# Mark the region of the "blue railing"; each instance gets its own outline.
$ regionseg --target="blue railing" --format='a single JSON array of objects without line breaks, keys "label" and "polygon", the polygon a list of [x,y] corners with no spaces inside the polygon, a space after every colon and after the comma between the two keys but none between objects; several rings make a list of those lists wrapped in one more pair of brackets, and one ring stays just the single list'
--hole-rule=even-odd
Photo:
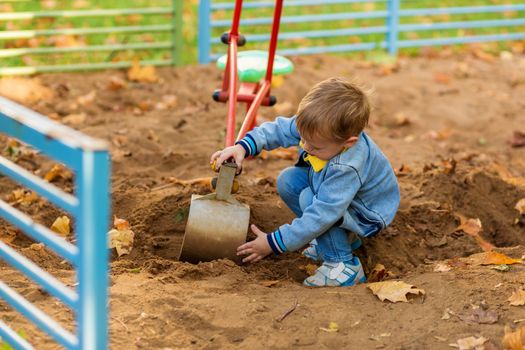
[{"label": "blue railing", "polygon": [[[292,55],[386,49],[391,54],[396,54],[399,48],[403,48],[491,41],[519,40],[525,38],[525,3],[517,3],[505,5],[470,6],[448,6],[429,8],[413,8],[417,1],[387,0],[285,0],[279,41],[279,54]],[[210,0],[201,0],[199,11],[199,63],[206,63],[216,59],[225,52],[225,47],[221,46],[219,35],[221,31],[228,31],[231,24],[231,12],[235,3],[221,3]],[[273,18],[261,16],[257,12],[274,6],[274,1],[252,2],[244,2],[242,19],[240,23],[242,32],[250,44],[269,41],[270,34],[251,34],[257,26],[269,26]],[[291,41],[305,39],[321,39],[340,39],[340,43],[317,46],[310,44],[294,47]],[[306,15],[287,15],[287,11],[295,7],[309,7],[314,11],[319,8],[318,14]],[[310,23],[318,26],[324,24],[330,28],[299,30],[294,30],[293,26],[302,23]],[[455,29],[484,30],[481,34],[460,35],[456,33],[446,32]],[[338,12],[319,13],[321,9],[330,5],[340,5]],[[361,9],[353,11],[351,6],[373,4],[374,10]],[[516,12],[518,18],[501,18],[504,13]],[[443,21],[439,16],[455,17],[464,16],[459,20]],[[504,29],[513,29],[513,32],[486,32],[495,28]],[[416,38],[420,32],[431,32],[439,35],[428,35],[424,38]],[[348,43],[349,36],[358,36],[355,43]],[[361,25],[356,22],[366,20],[373,24]],[[484,14],[493,18],[475,18]],[[494,18],[494,13],[500,17]]]},{"label": "blue railing", "polygon": [[[93,139],[0,96],[0,133],[13,137],[31,146],[48,157],[62,163],[74,172],[75,196],[67,193],[4,157],[0,157],[0,173],[29,188],[72,215],[75,223],[76,245],[72,244],[4,201],[0,199],[0,216],[11,224],[16,226],[32,239],[43,243],[50,249],[68,261],[75,268],[78,283],[75,292],[47,272],[39,267],[5,243],[0,240],[0,257],[61,301],[76,314],[76,335],[64,329],[50,317],[0,280],[0,297],[67,349],[107,349],[107,315],[108,259],[107,236],[110,205],[109,190],[109,178],[110,174],[108,148],[104,141]],[[25,340],[0,320],[0,337],[17,349],[33,349],[30,340]]]}]

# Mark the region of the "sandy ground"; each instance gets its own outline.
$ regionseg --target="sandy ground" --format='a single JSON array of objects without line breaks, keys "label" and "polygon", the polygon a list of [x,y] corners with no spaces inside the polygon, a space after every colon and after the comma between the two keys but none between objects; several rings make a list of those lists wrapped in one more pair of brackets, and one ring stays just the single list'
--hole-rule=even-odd
[{"label": "sandy ground", "polygon": [[[112,349],[378,349],[452,349],[449,345],[469,336],[486,337],[485,349],[500,349],[505,327],[517,328],[525,323],[525,306],[511,306],[507,300],[516,289],[525,287],[525,269],[522,264],[513,265],[507,273],[474,263],[468,256],[482,252],[480,240],[457,229],[460,216],[481,220],[481,239],[496,246],[495,250],[517,259],[525,254],[525,218],[514,207],[525,195],[525,148],[510,146],[514,131],[525,132],[525,54],[492,56],[474,51],[460,55],[430,50],[419,58],[402,58],[397,65],[385,66],[326,56],[295,58],[296,72],[286,77],[283,84],[273,90],[279,101],[278,105],[261,109],[261,119],[293,114],[298,102],[313,84],[330,76],[341,76],[357,80],[372,91],[374,110],[368,132],[384,151],[397,171],[403,202],[394,223],[378,236],[366,240],[358,253],[368,273],[379,263],[386,267],[388,279],[401,280],[425,291],[425,296],[412,296],[407,303],[382,302],[364,285],[335,289],[310,289],[300,285],[314,265],[296,253],[269,258],[252,266],[239,266],[226,259],[194,265],[177,261],[192,193],[209,193],[208,187],[202,184],[165,186],[171,177],[184,180],[213,176],[208,164],[209,155],[223,144],[227,106],[211,101],[211,92],[220,86],[221,74],[211,65],[158,70],[161,80],[154,83],[127,82],[125,72],[43,75],[38,78],[53,94],[26,104],[87,134],[107,140],[111,144],[113,214],[129,221],[136,237],[131,254],[118,257],[113,253],[111,268],[110,333]],[[294,163],[278,153],[247,162],[237,198],[251,206],[251,221],[268,232],[294,217],[277,195],[275,181],[280,170]],[[72,316],[62,305],[8,267],[2,266],[2,279],[70,329]],[[72,286],[75,277],[61,259],[35,245],[27,238],[3,225],[2,234],[10,244]],[[41,349],[52,349],[58,347],[3,303],[1,318]],[[61,212],[47,203],[40,201],[18,206],[49,227]],[[53,164],[41,156],[17,159],[19,164],[43,176]],[[8,201],[16,185],[2,177],[0,187],[3,199]],[[72,192],[71,179],[57,178],[55,184]],[[471,316],[481,310],[495,317],[489,321]],[[435,267],[447,265],[450,271],[436,272]]]}]

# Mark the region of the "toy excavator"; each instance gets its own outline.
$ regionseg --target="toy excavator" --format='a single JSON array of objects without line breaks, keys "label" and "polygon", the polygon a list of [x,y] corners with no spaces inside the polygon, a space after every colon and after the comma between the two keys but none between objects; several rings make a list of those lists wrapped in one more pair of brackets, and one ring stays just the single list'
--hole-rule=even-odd
[{"label": "toy excavator", "polygon": [[[271,34],[268,52],[258,51],[248,51],[238,52],[238,48],[246,43],[245,37],[239,33],[239,25],[242,7],[242,0],[236,0],[231,29],[221,36],[221,41],[228,46],[228,53],[218,60],[217,64],[224,72],[221,90],[213,92],[213,99],[218,102],[228,103],[228,108],[225,147],[234,145],[235,141],[244,137],[256,124],[256,117],[259,106],[273,106],[276,102],[276,98],[270,94],[272,75],[291,73],[294,64],[284,57],[275,55],[283,2],[283,0],[276,0]],[[248,206],[237,201],[232,194],[238,185],[235,179],[238,167],[232,160],[221,165],[214,187],[216,192],[203,196],[192,194],[189,214],[179,260],[196,263],[221,258],[229,258],[235,261],[239,261],[236,255],[236,248],[245,242],[249,224],[250,210]],[[237,102],[246,103],[246,115],[236,138],[235,136],[236,114]],[[238,79],[241,85],[238,89]]]}]

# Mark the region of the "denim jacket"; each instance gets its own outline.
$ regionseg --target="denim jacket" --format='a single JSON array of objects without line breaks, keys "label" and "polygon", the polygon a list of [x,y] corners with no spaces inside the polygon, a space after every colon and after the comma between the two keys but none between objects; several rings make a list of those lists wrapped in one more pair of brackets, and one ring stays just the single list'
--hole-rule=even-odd
[{"label": "denim jacket", "polygon": [[[371,138],[363,131],[359,136],[357,142],[350,148],[331,158],[321,171],[315,173],[310,166],[309,173],[309,185],[314,194],[313,203],[305,209],[302,216],[295,219],[289,224],[284,224],[268,235],[268,242],[276,254],[297,250],[335,225],[351,231],[362,236],[371,236],[383,229],[393,221],[400,202],[400,194],[396,176],[388,160]],[[274,122],[267,122],[249,132],[243,139],[237,142],[246,150],[246,156],[255,156],[263,149],[269,150],[281,147],[299,146],[300,135],[297,129],[295,116],[290,118],[278,117]],[[301,159],[305,150],[300,149]]]}]

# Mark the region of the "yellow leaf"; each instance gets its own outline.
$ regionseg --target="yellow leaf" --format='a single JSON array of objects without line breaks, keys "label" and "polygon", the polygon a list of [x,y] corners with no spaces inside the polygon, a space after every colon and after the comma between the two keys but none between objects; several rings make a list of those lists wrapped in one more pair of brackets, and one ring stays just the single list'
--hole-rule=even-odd
[{"label": "yellow leaf", "polygon": [[115,248],[119,257],[122,255],[130,253],[133,247],[134,237],[134,233],[129,227],[129,223],[125,220],[119,219],[115,217],[115,223],[116,229],[113,229],[108,232],[109,240],[109,248]]},{"label": "yellow leaf", "polygon": [[54,222],[51,227],[51,230],[63,236],[68,236],[70,233],[70,219],[66,216],[62,216],[57,218]]},{"label": "yellow leaf", "polygon": [[324,327],[320,327],[320,330],[322,330],[326,332],[338,332],[338,324],[335,322],[330,322],[327,328]]},{"label": "yellow leaf", "polygon": [[525,305],[525,291],[521,289],[514,291],[507,301],[511,302],[510,303],[510,305],[515,306]]},{"label": "yellow leaf", "polygon": [[413,286],[401,281],[385,281],[383,282],[368,283],[367,286],[381,301],[388,300],[392,302],[408,302],[407,297],[406,299],[407,294],[425,294],[424,290],[416,288]]},{"label": "yellow leaf", "polygon": [[504,254],[492,251],[489,252],[483,253],[484,254],[484,258],[481,263],[481,265],[504,265],[502,264],[508,265],[520,263],[523,261],[520,259],[514,259],[509,257]]},{"label": "yellow leaf", "polygon": [[470,218],[467,218],[460,214],[456,214],[457,217],[459,217],[461,224],[453,232],[461,231],[475,238],[477,242],[484,251],[491,251],[494,247],[492,244],[486,241],[479,235],[482,230],[482,226],[481,222],[478,218],[474,219]]},{"label": "yellow leaf", "polygon": [[502,343],[503,347],[507,350],[523,350],[525,347],[525,326],[523,326],[514,332],[512,332],[510,328],[506,326],[505,329],[505,334]]},{"label": "yellow leaf", "polygon": [[281,74],[280,76],[276,76],[272,77],[271,86],[273,88],[277,88],[283,85],[284,82],[284,78]]},{"label": "yellow leaf", "polygon": [[482,349],[484,348],[483,344],[488,341],[488,339],[483,337],[475,337],[471,336],[466,338],[460,339],[457,342],[457,344],[450,344],[450,346],[453,346],[458,348],[461,350],[473,350]]},{"label": "yellow leaf", "polygon": [[141,67],[139,60],[135,59],[132,64],[132,66],[128,71],[128,80],[134,81],[152,83],[157,81],[158,77],[154,66],[149,66]]},{"label": "yellow leaf", "polygon": [[125,230],[130,229],[130,225],[128,221],[124,219],[119,218],[115,216],[114,217],[114,224],[113,222],[114,227],[118,230]]},{"label": "yellow leaf", "polygon": [[515,209],[519,211],[520,215],[524,215],[525,213],[525,198],[524,198],[517,202]]},{"label": "yellow leaf", "polygon": [[46,181],[51,182],[57,178],[60,177],[66,180],[71,178],[72,174],[63,166],[59,164],[55,164],[51,170],[47,173],[46,174],[44,178]]}]

